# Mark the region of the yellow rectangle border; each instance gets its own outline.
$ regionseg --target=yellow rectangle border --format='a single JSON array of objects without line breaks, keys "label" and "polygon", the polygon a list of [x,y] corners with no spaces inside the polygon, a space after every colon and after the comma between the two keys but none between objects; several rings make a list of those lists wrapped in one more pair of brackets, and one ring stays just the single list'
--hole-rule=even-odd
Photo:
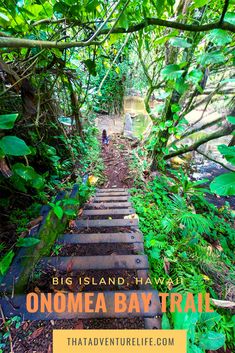
[{"label": "yellow rectangle border", "polygon": [[53,330],[53,353],[75,353],[79,352],[86,353],[112,353],[116,352],[121,353],[133,353],[134,351],[144,353],[186,353],[186,330]]}]

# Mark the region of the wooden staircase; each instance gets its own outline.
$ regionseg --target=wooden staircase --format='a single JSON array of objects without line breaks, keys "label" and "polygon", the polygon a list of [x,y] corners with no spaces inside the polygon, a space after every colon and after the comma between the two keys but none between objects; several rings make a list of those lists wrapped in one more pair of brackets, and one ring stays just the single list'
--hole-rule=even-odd
[{"label": "wooden staircase", "polygon": [[[103,245],[103,248],[117,244],[121,247],[126,244],[130,245],[131,250],[127,250],[128,253],[123,255],[114,252],[109,255],[101,253],[97,256],[55,256],[43,258],[39,264],[41,268],[46,269],[49,267],[66,273],[68,266],[73,274],[77,271],[83,271],[86,277],[86,271],[108,271],[112,270],[123,271],[135,271],[137,278],[147,279],[149,267],[147,255],[144,255],[143,236],[138,227],[138,218],[125,218],[126,216],[136,214],[129,199],[130,195],[127,189],[114,188],[112,189],[98,189],[93,199],[85,205],[83,212],[80,218],[75,221],[76,227],[76,233],[61,235],[57,242],[64,246],[83,245],[81,246],[93,247]],[[150,285],[140,284],[136,290],[126,289],[127,297],[134,293],[139,297],[144,293],[152,292],[153,296],[147,313],[141,304],[140,312],[120,313],[114,312],[113,303],[114,294],[118,291],[105,291],[104,285],[104,293],[107,304],[107,313],[63,313],[59,314],[54,312],[47,314],[38,312],[33,314],[28,313],[25,306],[26,296],[22,295],[16,296],[10,300],[0,300],[5,317],[12,315],[21,315],[24,319],[35,320],[67,319],[126,318],[140,317],[144,318],[145,328],[150,329],[161,329],[161,308],[157,291],[152,289]],[[95,296],[99,293],[95,291]],[[120,292],[124,292],[123,288]],[[85,291],[81,294],[85,295]]]}]

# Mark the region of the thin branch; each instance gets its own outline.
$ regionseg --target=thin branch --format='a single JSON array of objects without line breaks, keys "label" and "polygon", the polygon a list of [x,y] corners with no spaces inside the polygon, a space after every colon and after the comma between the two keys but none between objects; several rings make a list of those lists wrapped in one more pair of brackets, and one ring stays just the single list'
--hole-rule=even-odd
[{"label": "thin branch", "polygon": [[224,21],[225,16],[228,9],[229,4],[229,0],[225,0],[225,1],[222,13],[220,20],[219,24],[220,22],[220,26]]},{"label": "thin branch", "polygon": [[199,146],[203,145],[205,143],[218,138],[229,135],[234,131],[234,127],[231,125],[227,125],[227,126],[220,130],[214,132],[209,135],[204,136],[200,139],[189,146],[185,146],[180,148],[176,151],[171,152],[167,155],[163,158],[167,160],[173,157],[187,153],[193,151],[197,150]]},{"label": "thin branch", "polygon": [[[105,29],[99,30],[95,32],[95,36],[111,33],[133,33],[152,25],[178,29],[180,30],[192,32],[200,32],[209,31],[213,29],[224,29],[235,33],[235,25],[227,22],[222,23],[218,22],[202,25],[190,25],[182,23],[154,18],[147,18],[138,24],[131,26],[127,29],[122,27],[114,28],[110,31],[110,29]],[[37,47],[42,48],[55,48],[62,49],[76,47],[85,47],[89,45],[99,45],[99,42],[90,40],[95,37],[93,36],[87,41],[64,42],[52,41],[48,41],[28,39],[21,38],[7,37],[0,37],[0,48],[7,48],[5,47],[14,48],[33,48]],[[106,24],[107,18],[105,22]]]},{"label": "thin branch", "polygon": [[201,151],[198,149],[196,149],[196,152],[200,154],[209,160],[215,163],[220,165],[224,168],[230,171],[234,172],[234,169],[232,169],[227,166],[221,162],[220,162],[205,154]]},{"label": "thin branch", "polygon": [[215,125],[220,123],[221,122],[225,119],[225,117],[221,117],[217,119],[207,123],[199,127],[193,129],[189,131],[187,131],[182,135],[181,136],[179,140],[175,140],[170,143],[168,147],[170,147],[177,142],[179,142],[183,140],[185,138],[203,130],[207,129],[207,128]]},{"label": "thin branch", "polygon": [[22,77],[17,81],[13,84],[0,94],[0,97],[4,95],[4,94],[10,90],[20,82],[31,75],[32,75],[32,72],[30,72],[30,73],[23,77]]},{"label": "thin branch", "polygon": [[113,66],[116,62],[123,49],[126,45],[131,35],[132,34],[128,34],[128,35],[125,40],[118,52],[113,61],[110,67],[100,84],[99,89],[98,87],[98,92],[100,92],[102,87],[110,72]]}]

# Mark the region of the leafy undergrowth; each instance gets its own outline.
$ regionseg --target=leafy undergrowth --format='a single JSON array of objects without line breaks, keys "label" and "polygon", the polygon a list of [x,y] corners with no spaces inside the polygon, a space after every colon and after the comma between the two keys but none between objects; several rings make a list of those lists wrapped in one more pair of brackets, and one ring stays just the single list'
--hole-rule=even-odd
[{"label": "leafy undergrowth", "polygon": [[144,235],[145,241],[145,250],[148,255],[150,263],[152,280],[161,278],[161,283],[155,284],[156,288],[161,292],[169,293],[176,292],[184,294],[190,292],[194,294],[208,292],[213,299],[219,300],[216,305],[213,305],[214,313],[168,313],[163,315],[163,329],[188,329],[188,353],[201,353],[207,350],[216,350],[222,347],[234,351],[235,347],[233,338],[235,319],[231,314],[231,309],[225,309],[220,307],[221,300],[234,301],[234,274],[232,270],[235,258],[234,253],[235,243],[234,214],[228,206],[218,210],[214,205],[208,203],[204,197],[205,189],[201,188],[200,182],[193,182],[182,172],[174,172],[174,178],[163,176],[158,176],[140,188],[132,189],[132,200],[140,221],[140,228]]},{"label": "leafy undergrowth", "polygon": [[[39,242],[34,238],[27,237],[29,231],[40,223],[42,219],[40,215],[40,209],[42,205],[49,205],[53,210],[56,216],[61,219],[65,212],[63,211],[64,205],[61,200],[56,201],[56,195],[61,191],[66,191],[71,189],[76,182],[80,186],[79,193],[79,198],[82,199],[87,191],[85,187],[81,187],[82,183],[86,182],[88,175],[92,175],[102,183],[104,166],[101,156],[100,142],[97,138],[98,130],[92,126],[88,126],[86,130],[86,135],[84,140],[77,134],[69,139],[70,146],[65,145],[62,147],[59,143],[56,147],[43,143],[39,144],[34,150],[34,154],[29,161],[31,165],[33,165],[37,159],[40,159],[40,165],[42,172],[40,176],[40,183],[32,185],[31,180],[37,180],[37,176],[33,166],[29,166],[20,163],[16,163],[17,167],[14,171],[14,175],[7,179],[0,177],[0,188],[3,197],[0,203],[0,210],[4,218],[4,222],[1,226],[0,249],[0,277],[6,273],[12,261],[18,247],[29,247],[34,246]],[[66,154],[66,148],[69,148],[71,152]],[[64,136],[60,135],[58,138],[63,140]],[[15,161],[16,157],[12,156],[12,161]],[[66,216],[73,216],[72,212]],[[72,157],[76,159],[76,164],[73,160]]]}]

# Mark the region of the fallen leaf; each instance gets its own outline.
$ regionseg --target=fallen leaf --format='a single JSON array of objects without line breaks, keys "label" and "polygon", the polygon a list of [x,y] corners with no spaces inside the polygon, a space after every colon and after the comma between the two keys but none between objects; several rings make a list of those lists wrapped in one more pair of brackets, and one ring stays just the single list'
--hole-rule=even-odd
[{"label": "fallen leaf", "polygon": [[36,338],[40,335],[41,335],[44,330],[44,327],[40,327],[34,331],[29,337],[30,340],[32,340]]},{"label": "fallen leaf", "polygon": [[29,222],[27,226],[29,227],[33,227],[40,223],[42,221],[43,217],[41,216],[40,216],[35,219]]},{"label": "fallen leaf", "polygon": [[26,320],[26,323],[25,321],[22,327],[25,332],[29,326],[29,324]]}]

